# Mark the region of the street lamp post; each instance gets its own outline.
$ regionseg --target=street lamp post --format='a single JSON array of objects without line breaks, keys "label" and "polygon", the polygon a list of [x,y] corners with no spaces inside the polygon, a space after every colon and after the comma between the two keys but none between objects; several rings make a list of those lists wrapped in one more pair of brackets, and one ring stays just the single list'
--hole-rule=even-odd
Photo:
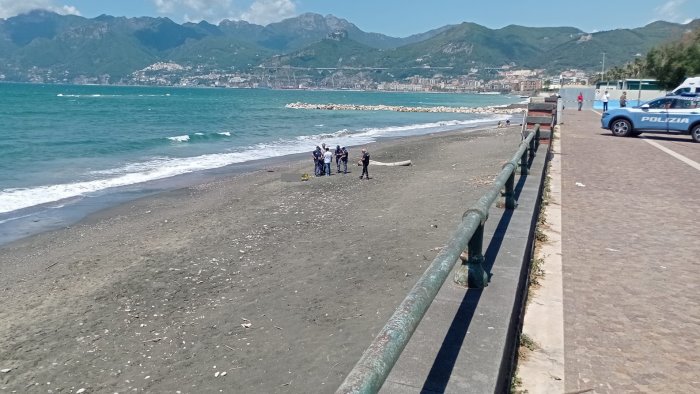
[{"label": "street lamp post", "polygon": [[641,78],[637,81],[639,82],[638,97],[637,105],[640,105],[641,103],[641,95],[642,85],[645,84],[649,84],[646,82],[642,82]]},{"label": "street lamp post", "polygon": [[641,97],[641,88],[642,84],[641,81],[641,77],[638,81],[639,86],[638,87],[638,96],[637,105],[640,105]]},{"label": "street lamp post", "polygon": [[[638,85],[639,83],[638,90],[638,96],[637,105],[640,105],[641,103],[641,94],[642,86],[641,71],[641,67],[637,69]],[[635,54],[635,56],[637,59],[641,58],[642,55],[638,53],[639,54]]]},{"label": "street lamp post", "polygon": [[602,64],[601,79],[601,83],[604,78],[605,66],[605,57],[606,53],[604,52],[602,52],[603,57],[602,58]]}]

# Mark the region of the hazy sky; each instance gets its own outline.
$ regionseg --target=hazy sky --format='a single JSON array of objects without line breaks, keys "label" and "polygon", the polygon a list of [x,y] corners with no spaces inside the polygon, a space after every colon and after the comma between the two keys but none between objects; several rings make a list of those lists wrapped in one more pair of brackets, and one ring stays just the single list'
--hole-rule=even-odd
[{"label": "hazy sky", "polygon": [[684,23],[700,17],[700,0],[559,0],[551,1],[517,0],[481,1],[455,0],[256,0],[0,0],[0,18],[6,18],[37,8],[49,9],[61,13],[77,14],[90,18],[103,14],[118,16],[166,16],[177,22],[206,20],[216,24],[222,19],[243,20],[264,25],[307,12],[312,12],[324,15],[331,14],[348,20],[366,32],[376,32],[399,37],[420,33],[449,24],[472,22],[491,28],[499,28],[512,24],[534,27],[539,26],[573,26],[589,32],[626,28],[640,27],[657,20]]}]

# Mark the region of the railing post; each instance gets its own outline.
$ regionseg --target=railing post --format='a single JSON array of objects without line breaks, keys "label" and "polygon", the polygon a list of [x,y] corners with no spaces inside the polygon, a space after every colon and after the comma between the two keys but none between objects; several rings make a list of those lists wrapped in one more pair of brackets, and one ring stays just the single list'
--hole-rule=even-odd
[{"label": "railing post", "polygon": [[529,172],[528,169],[528,154],[527,150],[528,149],[524,150],[521,156],[520,171],[520,175],[523,176],[527,176]]},{"label": "railing post", "polygon": [[[488,275],[484,269],[483,264],[485,261],[483,254],[483,244],[484,224],[487,219],[482,217],[479,225],[474,233],[468,243],[468,250],[467,254],[463,253],[459,256],[462,263],[455,274],[454,280],[457,284],[471,288],[485,288],[488,284]],[[465,213],[465,216],[474,211],[470,210]]]},{"label": "railing post", "polygon": [[[535,144],[535,149],[536,151],[539,150],[540,140],[540,127],[536,127],[535,132],[535,138],[534,136]],[[553,127],[550,129],[553,130]]]},{"label": "railing post", "polygon": [[515,199],[514,183],[515,175],[515,171],[514,168],[505,184],[505,191],[504,195],[505,199],[505,209],[514,209],[517,207],[517,203]]},{"label": "railing post", "polygon": [[537,133],[539,133],[540,125],[536,123],[535,127],[534,131],[533,131],[535,135],[530,141],[529,146],[529,161],[531,164],[536,155],[536,142],[535,140],[537,136]]}]

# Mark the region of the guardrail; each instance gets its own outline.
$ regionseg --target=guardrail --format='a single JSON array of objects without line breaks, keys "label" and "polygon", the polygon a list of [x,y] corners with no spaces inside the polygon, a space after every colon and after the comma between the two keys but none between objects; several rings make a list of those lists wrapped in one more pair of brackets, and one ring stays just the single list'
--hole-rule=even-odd
[{"label": "guardrail", "polygon": [[[336,392],[336,394],[355,393],[376,393],[380,389],[403,350],[449,274],[458,260],[463,261],[454,278],[455,282],[468,287],[483,288],[488,285],[488,273],[484,270],[483,241],[484,226],[490,207],[505,188],[505,209],[514,209],[518,206],[515,197],[515,173],[520,163],[520,176],[528,176],[529,166],[534,158],[539,147],[540,125],[537,124],[532,132],[528,134],[520,144],[518,150],[509,162],[504,164],[500,173],[494,181],[491,189],[463,214],[462,220],[446,245],[438,254],[383,328],[378,334]],[[467,249],[467,256],[462,252]]]}]

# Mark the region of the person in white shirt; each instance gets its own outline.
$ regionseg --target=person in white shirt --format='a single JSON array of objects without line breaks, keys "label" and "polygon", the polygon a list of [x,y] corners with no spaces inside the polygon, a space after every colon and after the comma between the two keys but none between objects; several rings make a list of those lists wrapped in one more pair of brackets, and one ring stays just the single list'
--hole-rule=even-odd
[{"label": "person in white shirt", "polygon": [[329,148],[326,147],[324,154],[324,166],[326,175],[329,176],[331,175],[331,164],[333,155],[330,151]]},{"label": "person in white shirt", "polygon": [[608,109],[609,94],[607,90],[606,90],[602,98],[603,106],[603,111],[607,111]]}]

